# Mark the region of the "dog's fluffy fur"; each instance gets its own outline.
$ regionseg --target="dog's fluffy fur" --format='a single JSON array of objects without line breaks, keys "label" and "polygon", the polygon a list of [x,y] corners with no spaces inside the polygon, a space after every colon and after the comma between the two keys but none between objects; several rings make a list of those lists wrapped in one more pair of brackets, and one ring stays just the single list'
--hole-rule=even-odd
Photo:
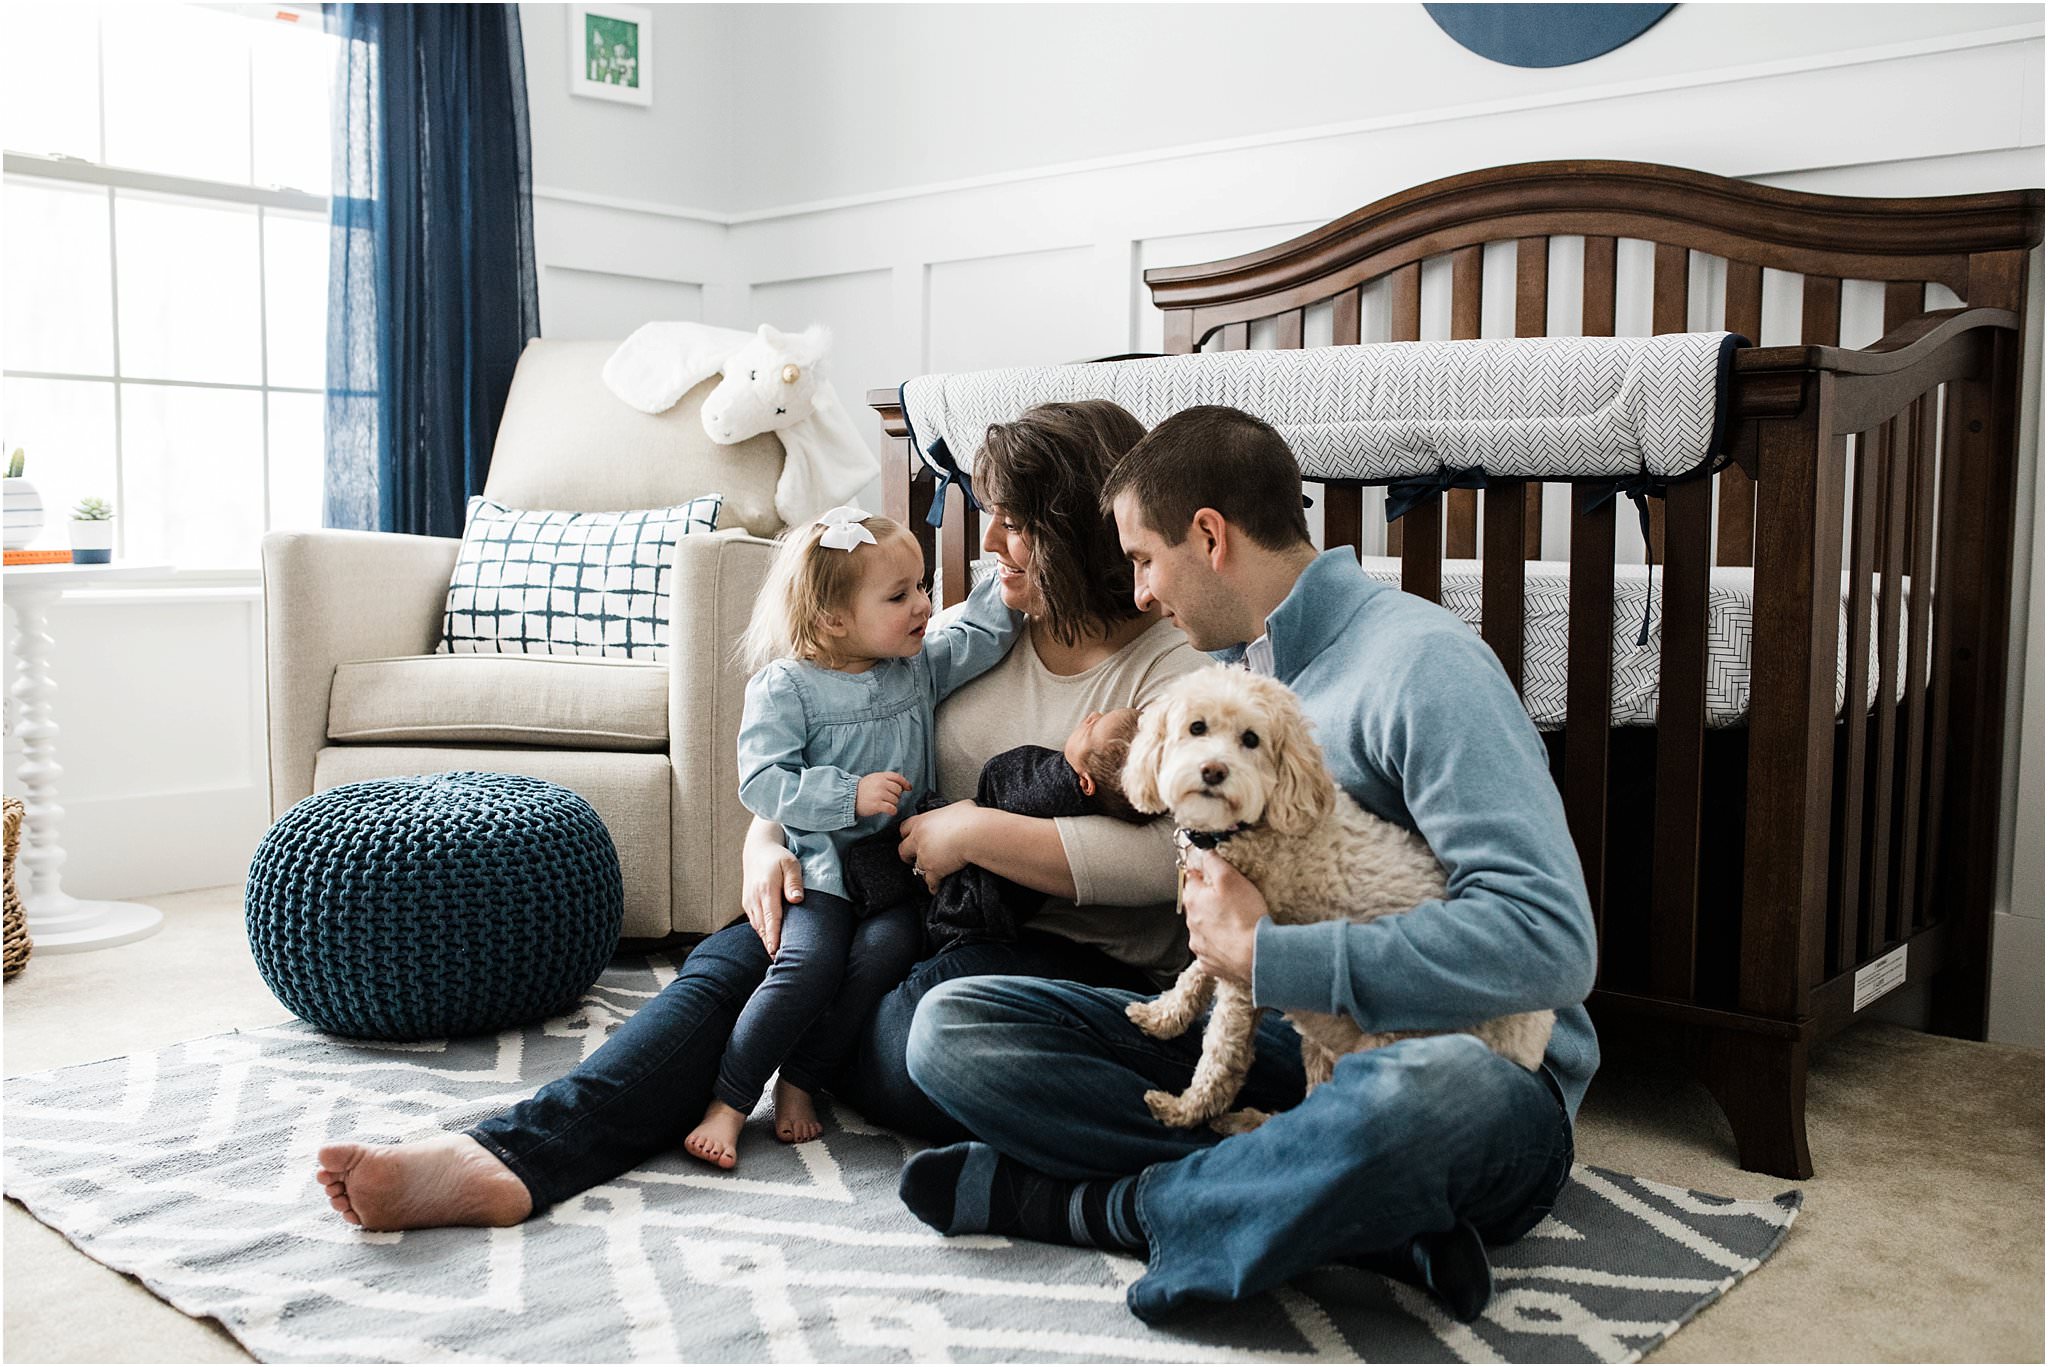
[{"label": "dog's fluffy fur", "polygon": [[[1365,921],[1402,912],[1447,893],[1442,869],[1422,838],[1363,810],[1336,787],[1294,694],[1276,680],[1219,665],[1185,676],[1144,711],[1121,778],[1127,797],[1142,812],[1170,812],[1183,830],[1216,831],[1247,823],[1214,850],[1259,888],[1277,925],[1292,925],[1338,919]],[[1227,1134],[1254,1127],[1267,1116],[1251,1109],[1228,1113],[1252,1060],[1257,1014],[1248,989],[1213,977],[1192,962],[1172,989],[1153,1001],[1132,1003],[1127,1013],[1147,1034],[1164,1039],[1181,1035],[1215,998],[1199,1064],[1185,1093],[1146,1092],[1146,1103],[1161,1122],[1181,1128],[1208,1121]],[[1301,1011],[1283,1013],[1300,1034],[1309,1089],[1330,1078],[1338,1056],[1436,1031],[1364,1032],[1347,1016]],[[1531,1071],[1541,1064],[1555,1017],[1546,1009],[1473,1024],[1468,1031],[1499,1053]]]}]

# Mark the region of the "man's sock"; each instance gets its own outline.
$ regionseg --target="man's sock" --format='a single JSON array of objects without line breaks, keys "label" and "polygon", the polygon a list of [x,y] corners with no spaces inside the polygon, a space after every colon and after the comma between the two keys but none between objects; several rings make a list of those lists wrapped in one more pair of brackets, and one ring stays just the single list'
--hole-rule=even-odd
[{"label": "man's sock", "polygon": [[1145,1253],[1148,1249],[1136,1216],[1136,1177],[1090,1181],[1066,1181],[1049,1177],[1003,1156],[986,1144],[970,1142],[918,1153],[904,1166],[898,1191],[904,1203],[920,1220],[945,1234],[992,1233],[1099,1249]]}]

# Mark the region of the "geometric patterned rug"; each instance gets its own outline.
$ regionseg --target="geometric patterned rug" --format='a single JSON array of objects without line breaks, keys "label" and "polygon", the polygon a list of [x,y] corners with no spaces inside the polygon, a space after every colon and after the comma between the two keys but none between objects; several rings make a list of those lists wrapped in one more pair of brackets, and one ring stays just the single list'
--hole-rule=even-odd
[{"label": "geometric patterned rug", "polygon": [[1635,1361],[1768,1258],[1787,1235],[1801,1198],[1733,1202],[1582,1165],[1548,1219],[1513,1246],[1494,1250],[1497,1296],[1479,1323],[1451,1322],[1425,1294],[1356,1268],[1322,1268],[1280,1291],[1148,1329],[1125,1311],[1124,1290],[1142,1271],[1136,1258],[993,1237],[943,1239],[910,1217],[894,1194],[901,1161],[918,1146],[828,1106],[821,1141],[782,1146],[756,1116],[734,1172],[717,1172],[676,1151],[514,1229],[365,1234],[333,1215],[310,1178],[315,1147],[333,1137],[393,1142],[474,1123],[569,1069],[674,975],[669,959],[618,960],[571,1015],[495,1036],[407,1045],[337,1040],[296,1021],[5,1081],[5,1192],[96,1260],[133,1275],[180,1311],[217,1320],[261,1361],[809,1361],[1342,1362]]}]

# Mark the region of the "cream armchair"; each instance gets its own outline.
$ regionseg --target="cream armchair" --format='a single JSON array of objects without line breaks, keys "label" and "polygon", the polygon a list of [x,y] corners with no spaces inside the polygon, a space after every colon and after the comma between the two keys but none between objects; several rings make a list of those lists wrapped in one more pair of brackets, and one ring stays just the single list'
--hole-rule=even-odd
[{"label": "cream armchair", "polygon": [[714,930],[739,912],[739,854],[748,815],[736,797],[736,743],[745,678],[730,661],[781,526],[771,501],[783,450],[770,434],[724,448],[705,438],[697,414],[716,376],[660,416],[640,414],[609,394],[599,375],[614,343],[533,341],[522,355],[508,397],[484,493],[512,507],[594,511],[667,506],[713,491],[724,495],[718,533],[681,538],[674,563],[668,660],[665,664],[519,655],[437,655],[446,590],[460,543],[453,539],[338,531],[272,533],[262,543],[272,819],[310,793],[367,778],[469,769],[520,773],[563,784],[588,800],[610,829],[624,875],[626,937],[645,938]]}]

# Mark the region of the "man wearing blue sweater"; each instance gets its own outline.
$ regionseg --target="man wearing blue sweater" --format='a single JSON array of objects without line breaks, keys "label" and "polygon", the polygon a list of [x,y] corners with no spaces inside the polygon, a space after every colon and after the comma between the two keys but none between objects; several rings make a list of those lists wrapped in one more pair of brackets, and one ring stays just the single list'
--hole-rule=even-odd
[{"label": "man wearing blue sweater", "polygon": [[1298,464],[1271,426],[1231,408],[1203,407],[1164,421],[1116,467],[1106,491],[1143,607],[1158,601],[1197,647],[1285,682],[1300,695],[1337,783],[1366,809],[1422,834],[1447,872],[1447,897],[1368,923],[1273,924],[1258,890],[1219,857],[1192,850],[1182,899],[1192,952],[1217,976],[1249,984],[1259,1007],[1348,1013],[1365,1031],[1455,1030],[1486,1018],[1550,1008],[1558,1015],[1543,1067],[1533,1074],[1460,1033],[1406,1040],[1340,1060],[1333,1079],[1305,1100],[1298,1038],[1278,1015],[1266,1014],[1241,1104],[1281,1112],[1244,1136],[1167,1129],[1147,1112],[1143,1092],[1185,1088],[1200,1048],[1197,1031],[1173,1041],[1151,1040],[1124,1017],[1132,994],[1020,977],[956,980],[923,999],[910,1037],[908,1069],[925,1093],[985,1141],[920,1153],[904,1170],[902,1195],[914,1213],[946,1233],[995,1232],[1144,1253],[1149,1267],[1127,1294],[1130,1310],[1150,1322],[1192,1302],[1229,1300],[1269,1289],[1324,1262],[1353,1261],[1429,1287],[1458,1319],[1476,1319],[1492,1291],[1484,1244],[1511,1242],[1543,1219],[1571,1170],[1573,1118],[1600,1056],[1583,1003],[1592,986],[1596,942],[1584,881],[1541,741],[1491,650],[1444,609],[1365,579],[1350,548],[1316,553],[1303,516]]}]

